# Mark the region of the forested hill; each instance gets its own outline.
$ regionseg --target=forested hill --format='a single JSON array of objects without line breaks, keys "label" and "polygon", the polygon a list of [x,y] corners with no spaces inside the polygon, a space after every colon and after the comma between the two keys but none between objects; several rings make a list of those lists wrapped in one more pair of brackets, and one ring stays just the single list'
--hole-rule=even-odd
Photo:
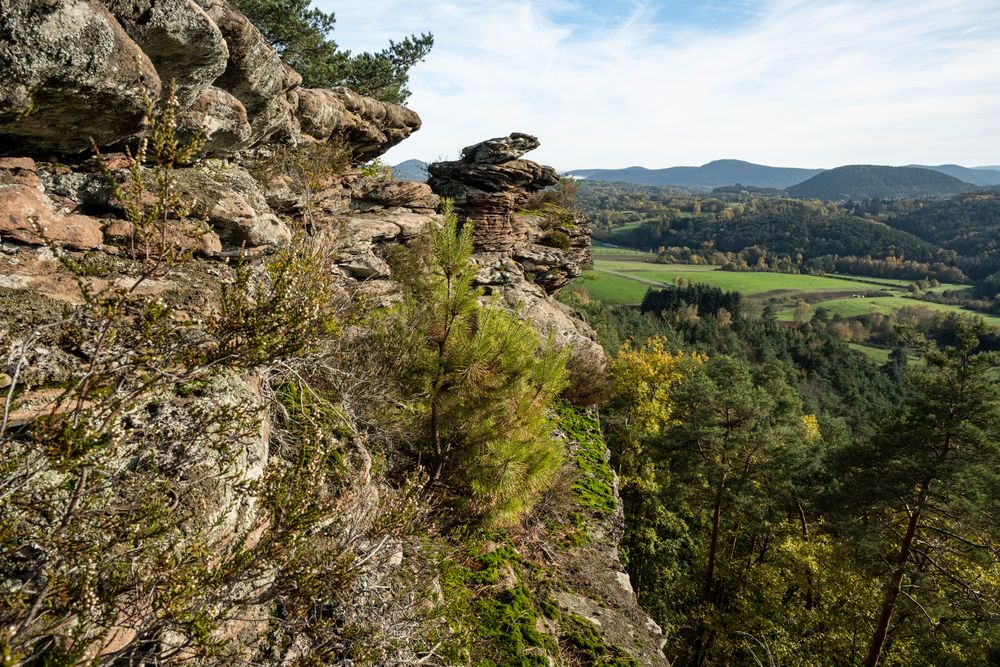
[{"label": "forested hill", "polygon": [[974,186],[959,179],[934,170],[916,167],[899,167],[868,165],[848,165],[823,172],[787,189],[792,196],[835,201],[877,199],[918,198],[936,195],[955,194],[973,189]]},{"label": "forested hill", "polygon": [[909,165],[907,166],[922,168],[932,170],[952,176],[970,184],[984,187],[991,186],[1000,185],[1000,170],[993,168],[976,167],[971,168],[953,164],[930,166],[922,165]]},{"label": "forested hill", "polygon": [[801,254],[805,260],[826,255],[884,257],[898,252],[910,259],[924,262],[936,259],[938,253],[934,245],[902,229],[892,227],[877,221],[848,214],[834,205],[788,199],[762,199],[747,207],[737,217],[712,219],[678,218],[667,220],[651,220],[633,228],[621,231],[613,237],[615,243],[640,248],[674,247],[703,248],[710,247],[722,252],[738,252],[754,246],[779,254],[793,256]]},{"label": "forested hill", "polygon": [[770,188],[784,188],[814,176],[823,170],[816,169],[772,167],[739,160],[725,159],[710,162],[699,167],[683,166],[660,169],[649,169],[642,167],[631,167],[623,169],[584,169],[569,171],[567,175],[579,178],[612,182],[624,182],[642,185],[670,185],[701,190],[710,190],[739,183],[750,186]]},{"label": "forested hill", "polygon": [[[903,211],[887,218],[886,223],[897,229],[914,235],[928,242],[958,254],[957,263],[968,276],[979,283],[1000,270],[1000,194],[993,192],[983,193],[969,193],[944,200],[918,203],[912,210]],[[979,288],[983,293],[991,296],[1000,290],[995,289],[1000,280],[994,278]]]}]

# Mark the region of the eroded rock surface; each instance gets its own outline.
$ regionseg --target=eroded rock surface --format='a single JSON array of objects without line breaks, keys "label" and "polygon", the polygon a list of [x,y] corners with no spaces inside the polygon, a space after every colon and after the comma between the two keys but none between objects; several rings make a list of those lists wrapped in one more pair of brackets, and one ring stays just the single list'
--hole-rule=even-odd
[{"label": "eroded rock surface", "polygon": [[479,252],[508,253],[525,240],[525,233],[515,226],[512,219],[513,213],[526,201],[530,194],[558,182],[558,176],[554,169],[520,158],[528,151],[538,147],[540,143],[536,137],[515,132],[506,138],[493,139],[465,148],[460,160],[434,163],[428,166],[430,177],[428,182],[436,194],[453,199],[460,219],[470,219],[474,225],[475,248]]},{"label": "eroded rock surface", "polygon": [[174,82],[175,93],[182,108],[187,108],[225,71],[229,55],[227,44],[220,30],[202,9],[191,0],[104,0],[106,5],[132,39],[151,61],[164,85]]},{"label": "eroded rock surface", "polygon": [[346,89],[300,89],[302,77],[286,65],[250,21],[224,0],[1,0],[0,9],[0,154],[79,154],[91,151],[91,140],[104,147],[122,143],[142,131],[147,100],[155,100],[173,81],[180,114],[179,123],[189,135],[200,128],[207,137],[206,154],[229,155],[266,142],[345,141],[357,159],[370,159],[382,154],[420,128],[420,117],[409,109],[364,97]]},{"label": "eroded rock surface", "polygon": [[96,0],[56,0],[44,3],[31,0],[3,0],[0,4],[0,116],[0,150],[8,154],[45,151],[78,152],[89,150],[91,138],[102,145],[127,137],[140,130],[147,97],[156,97],[160,92],[161,80],[151,60],[128,35],[106,6]]}]

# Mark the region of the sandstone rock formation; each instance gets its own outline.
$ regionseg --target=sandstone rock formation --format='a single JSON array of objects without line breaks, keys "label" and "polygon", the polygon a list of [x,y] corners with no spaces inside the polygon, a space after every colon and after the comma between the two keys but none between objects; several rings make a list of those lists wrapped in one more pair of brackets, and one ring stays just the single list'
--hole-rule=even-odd
[{"label": "sandstone rock formation", "polygon": [[0,8],[0,120],[0,155],[87,154],[93,140],[100,147],[121,144],[142,131],[147,99],[155,99],[173,82],[182,126],[190,131],[203,129],[208,139],[205,152],[224,157],[268,141],[288,142],[345,140],[358,158],[371,159],[385,152],[421,127],[418,115],[408,109],[366,98],[348,90],[299,90],[302,77],[285,65],[256,28],[224,0],[74,0],[2,0]]},{"label": "sandstone rock formation", "polygon": [[553,168],[541,166],[528,160],[520,159],[523,154],[540,146],[538,139],[527,134],[515,133],[508,137],[493,139],[465,148],[460,160],[434,163],[428,166],[430,177],[428,183],[437,194],[453,199],[459,218],[473,221],[476,252],[510,253],[516,245],[525,240],[524,231],[515,228],[511,215],[527,200],[531,193],[558,182],[558,176]]},{"label": "sandstone rock formation", "polygon": [[[551,209],[523,210],[535,192],[559,182],[554,168],[522,159],[523,154],[540,146],[538,138],[522,133],[513,133],[507,137],[491,139],[462,149],[460,160],[429,164],[429,184],[436,194],[453,199],[459,219],[473,225],[476,260],[481,268],[477,280],[536,325],[545,335],[552,334],[560,344],[567,345],[596,368],[603,365],[604,355],[593,331],[566,306],[546,297],[562,288],[590,264],[590,225],[585,216],[564,210],[553,216]],[[558,233],[565,242],[561,248],[545,244]]]},{"label": "sandstone rock formation", "polygon": [[[458,161],[431,165],[431,184],[391,181],[353,166],[327,173],[321,165],[273,164],[287,148],[331,148],[343,141],[350,162],[369,161],[421,127],[416,112],[341,89],[306,89],[247,19],[223,0],[0,0],[0,156],[0,186],[0,342],[18,351],[0,371],[0,388],[20,384],[4,427],[29,427],[81,373],[93,350],[50,333],[89,294],[133,289],[137,302],[181,327],[212,317],[235,270],[223,260],[243,255],[261,281],[259,257],[289,244],[293,229],[328,252],[322,266],[337,277],[337,290],[362,309],[387,305],[400,298],[389,261],[394,250],[440,222],[440,197],[453,197],[460,216],[474,225],[478,279],[491,303],[510,307],[594,369],[605,359],[591,327],[550,296],[579,274],[589,261],[590,228],[584,217],[539,206],[533,195],[559,181],[554,169],[521,158],[540,144],[530,135],[516,134],[467,147]],[[145,466],[170,466],[173,506],[205,540],[188,549],[182,537],[171,546],[212,568],[240,549],[253,550],[267,535],[273,517],[258,505],[258,491],[274,458],[274,413],[267,414],[263,374],[249,370],[222,374],[209,383],[175,387],[129,413],[130,428],[144,435],[116,454],[121,482]],[[345,480],[335,499],[341,524],[324,527],[346,545],[352,578],[339,608],[320,610],[346,627],[374,619],[413,643],[415,622],[444,598],[440,582],[423,582],[438,593],[421,604],[410,586],[392,589],[384,582],[413,579],[409,545],[398,535],[377,541],[368,535],[388,506],[404,515],[413,499],[381,477],[366,440],[348,424],[334,435]],[[129,179],[125,148],[145,127],[146,100],[157,96],[173,80],[183,136],[201,132],[207,141],[197,161],[172,169],[172,192],[191,210],[181,219],[161,220],[157,230],[195,259],[139,281],[129,275],[129,247],[136,233],[111,185]],[[631,594],[622,585],[613,527],[594,527],[594,545],[574,551],[568,567],[593,574],[593,585],[580,584],[561,604],[574,613],[604,621],[620,641],[640,646],[642,664],[665,664]],[[310,651],[307,638],[267,621],[274,574],[267,570],[272,553],[252,559],[255,571],[229,593],[238,610],[213,637],[227,642],[227,664],[292,664]],[[142,599],[128,600],[129,615],[106,620],[108,630],[80,659],[100,663],[157,659],[184,638],[142,633],[159,622]],[[227,418],[243,410],[248,423],[222,460],[198,439],[219,426],[197,421],[213,411]],[[148,341],[115,340],[124,358]],[[91,139],[103,149],[105,169],[90,159]],[[47,481],[64,493],[57,472],[45,471]],[[0,594],[15,579],[0,572]],[[330,389],[349,396],[353,385]]]},{"label": "sandstone rock formation", "polygon": [[49,3],[40,3],[29,0],[4,0],[0,11],[0,82],[0,149],[8,154],[22,154],[43,151],[69,152],[89,150],[91,138],[99,144],[104,145],[131,135],[140,127],[145,110],[145,98],[159,95],[161,84],[160,78],[149,58],[127,34],[106,6],[95,0],[59,0]]},{"label": "sandstone rock formation", "polygon": [[[480,275],[484,284],[505,284],[513,280],[504,259],[513,258],[530,281],[540,285],[549,293],[555,292],[580,274],[581,270],[590,263],[590,225],[584,216],[567,211],[560,216],[548,215],[545,209],[523,210],[533,193],[559,182],[555,169],[520,158],[541,144],[536,137],[521,133],[513,133],[507,137],[488,140],[463,149],[460,160],[429,164],[429,184],[437,194],[453,199],[460,220],[467,220],[473,224],[476,251],[485,259],[485,272]],[[552,239],[562,240],[558,248]]]}]

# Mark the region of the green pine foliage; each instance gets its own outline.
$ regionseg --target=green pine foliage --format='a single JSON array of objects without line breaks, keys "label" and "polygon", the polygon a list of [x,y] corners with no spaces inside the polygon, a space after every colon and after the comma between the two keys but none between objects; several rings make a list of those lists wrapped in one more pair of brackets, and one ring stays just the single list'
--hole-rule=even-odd
[{"label": "green pine foliage", "polygon": [[562,445],[552,438],[553,423],[550,414],[551,403],[566,383],[567,354],[556,350],[551,342],[542,342],[536,332],[515,314],[496,304],[482,304],[482,291],[472,284],[477,268],[471,263],[472,227],[466,224],[459,233],[457,218],[449,206],[444,207],[445,224],[430,232],[429,246],[410,256],[411,269],[402,272],[405,298],[391,316],[393,329],[408,333],[401,345],[405,366],[400,379],[406,404],[402,417],[411,428],[410,450],[419,465],[429,471],[430,486],[444,491],[467,512],[493,523],[509,523],[523,513],[553,479],[563,459]]},{"label": "green pine foliage", "polygon": [[354,54],[339,47],[329,36],[335,25],[335,14],[310,6],[310,0],[234,0],[234,6],[248,16],[288,65],[302,75],[304,86],[324,88],[346,86],[362,94],[387,102],[403,104],[412,93],[407,87],[410,69],[427,56],[433,45],[433,36],[429,33],[408,36],[399,42],[390,41],[389,46],[379,52]]}]

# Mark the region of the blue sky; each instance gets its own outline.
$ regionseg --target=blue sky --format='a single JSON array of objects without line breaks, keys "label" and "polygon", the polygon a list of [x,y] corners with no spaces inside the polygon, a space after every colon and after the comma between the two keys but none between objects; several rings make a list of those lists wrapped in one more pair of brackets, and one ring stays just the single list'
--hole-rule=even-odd
[{"label": "blue sky", "polygon": [[543,146],[530,157],[562,169],[640,165],[651,167],[701,163],[720,158],[737,158],[777,165],[827,167],[851,163],[903,164],[916,163],[1000,164],[1000,1],[996,0],[612,0],[498,0],[482,2],[451,0],[318,0],[315,4],[338,15],[335,39],[345,48],[370,51],[410,33],[433,31],[437,44],[428,59],[412,71],[410,106],[423,117],[424,128],[390,153],[387,160],[452,158],[467,144],[518,130],[538,135]]}]

